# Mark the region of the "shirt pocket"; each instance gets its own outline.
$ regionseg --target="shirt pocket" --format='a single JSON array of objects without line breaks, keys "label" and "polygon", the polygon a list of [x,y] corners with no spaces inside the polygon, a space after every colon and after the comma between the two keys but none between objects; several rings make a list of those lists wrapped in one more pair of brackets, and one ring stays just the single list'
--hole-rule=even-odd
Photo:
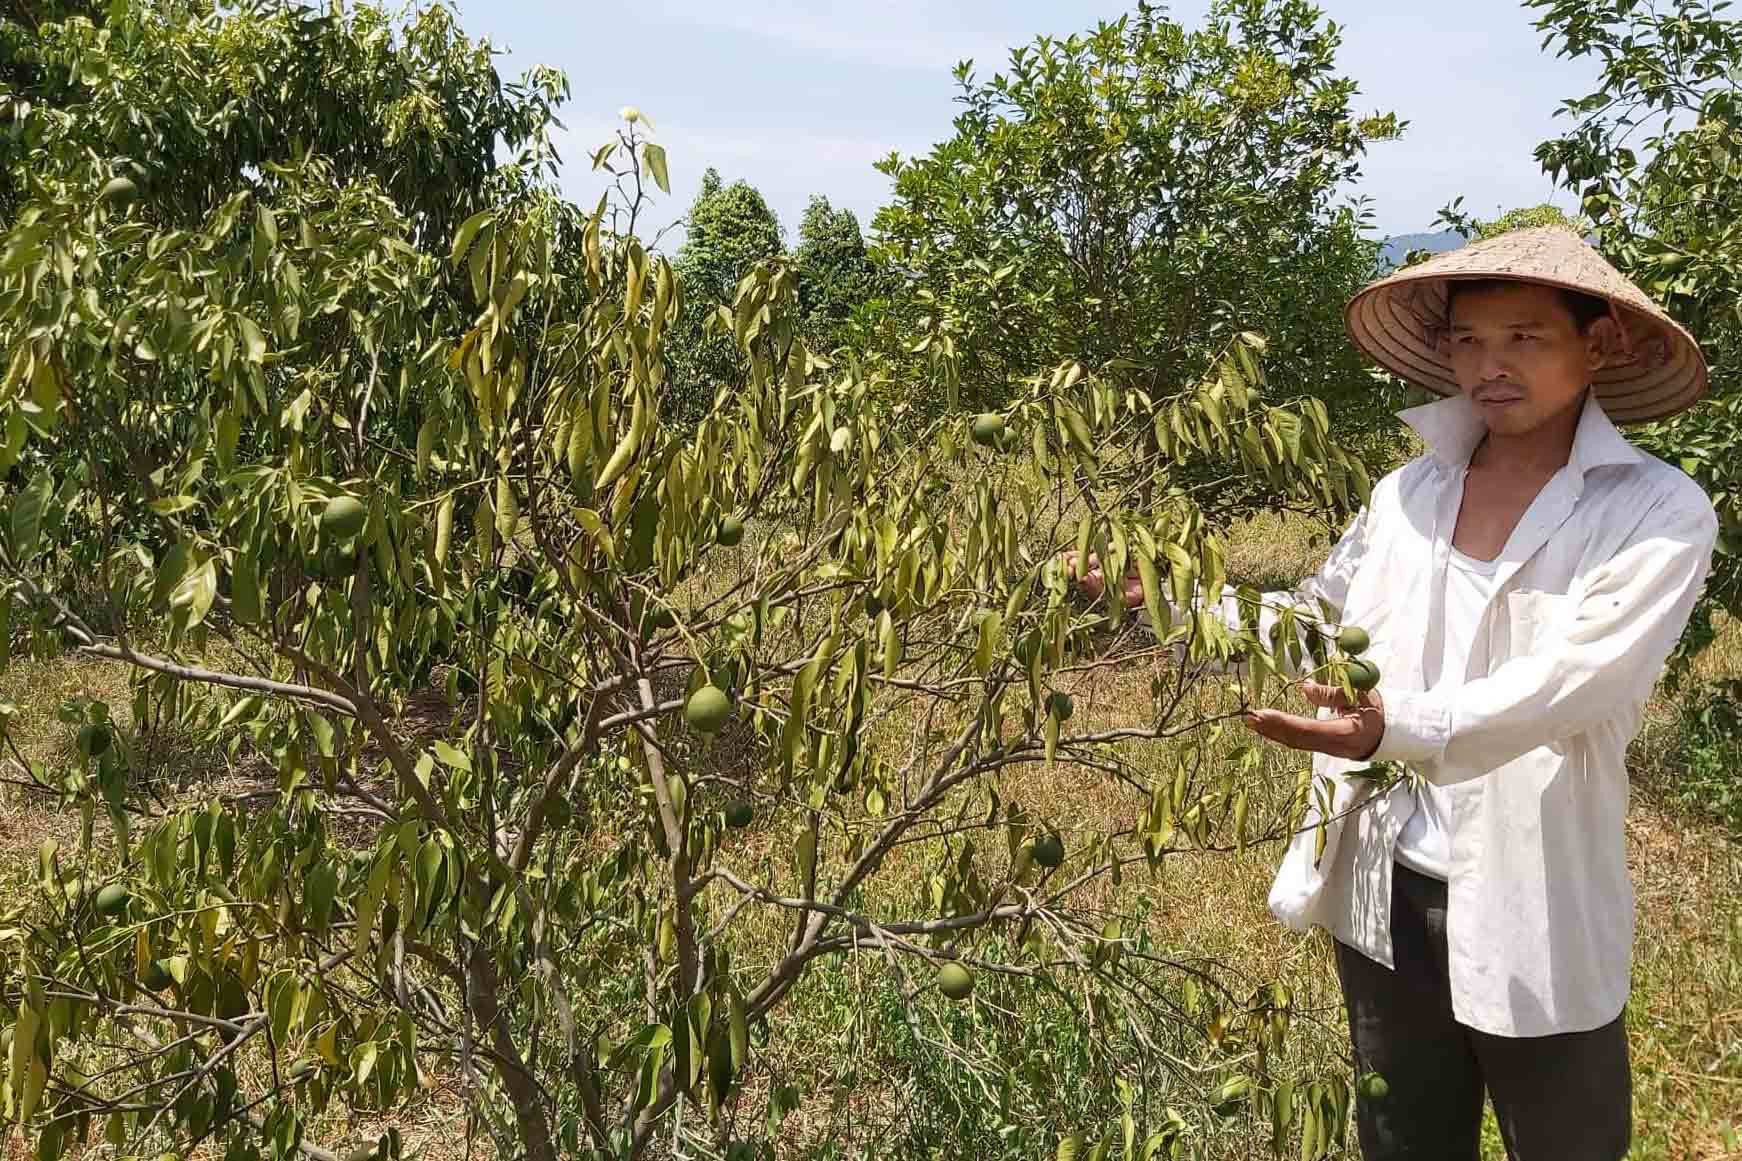
[{"label": "shirt pocket", "polygon": [[1506,594],[1506,621],[1509,638],[1506,657],[1514,657],[1548,648],[1563,632],[1565,619],[1572,611],[1574,600],[1570,595],[1530,589],[1519,589]]}]

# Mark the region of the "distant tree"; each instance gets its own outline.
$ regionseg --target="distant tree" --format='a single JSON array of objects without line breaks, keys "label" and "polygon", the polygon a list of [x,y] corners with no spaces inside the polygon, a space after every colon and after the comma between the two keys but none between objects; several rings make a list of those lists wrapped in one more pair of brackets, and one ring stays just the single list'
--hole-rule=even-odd
[{"label": "distant tree", "polygon": [[688,216],[686,238],[676,261],[691,295],[709,295],[714,301],[727,301],[741,280],[758,262],[782,253],[783,247],[780,223],[760,193],[743,179],[724,185],[717,170],[709,167]]},{"label": "distant tree", "polygon": [[1462,197],[1440,212],[1439,222],[1454,230],[1467,240],[1483,241],[1515,230],[1555,226],[1561,226],[1587,236],[1593,229],[1592,222],[1581,216],[1570,215],[1559,207],[1546,203],[1509,210],[1492,220],[1481,220],[1462,211]]},{"label": "distant tree", "polygon": [[[1330,400],[1345,430],[1390,430],[1391,382],[1371,376],[1342,337],[1342,305],[1376,268],[1378,252],[1363,205],[1338,202],[1368,144],[1399,132],[1395,117],[1357,118],[1351,109],[1356,84],[1334,72],[1340,31],[1304,0],[1218,0],[1204,29],[1189,32],[1150,3],[1085,35],[1042,39],[1011,54],[1008,69],[984,81],[962,65],[955,135],[922,158],[891,158],[879,167],[895,181],[895,197],[873,222],[880,255],[905,277],[882,332],[976,405],[994,405],[1014,392],[1029,369],[1069,358],[1112,370],[1129,386],[1146,391],[1180,383],[1208,346],[1241,329],[1265,333],[1274,390]],[[915,406],[945,406],[948,390],[928,392]]]},{"label": "distant tree", "polygon": [[850,210],[834,208],[826,197],[818,195],[811,198],[799,227],[799,242],[794,255],[800,278],[799,294],[805,339],[813,349],[826,353],[846,343],[852,333],[851,322],[855,313],[881,292],[883,280],[869,254],[856,217]]},{"label": "distant tree", "polygon": [[686,308],[674,326],[668,341],[668,364],[672,387],[666,398],[670,418],[695,418],[707,409],[719,384],[743,377],[742,356],[732,339],[707,325],[720,306],[730,306],[737,286],[758,263],[782,254],[784,249],[779,221],[759,192],[742,179],[725,185],[716,169],[707,169],[686,220],[687,233],[673,266],[686,291]]}]

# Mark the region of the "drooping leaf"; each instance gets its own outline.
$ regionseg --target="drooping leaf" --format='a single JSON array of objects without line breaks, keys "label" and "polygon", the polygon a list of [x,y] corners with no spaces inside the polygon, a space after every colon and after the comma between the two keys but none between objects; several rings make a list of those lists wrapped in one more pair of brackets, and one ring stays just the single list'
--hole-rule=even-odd
[{"label": "drooping leaf", "polygon": [[664,148],[657,144],[648,141],[642,147],[645,161],[649,171],[659,189],[666,194],[671,193],[666,154]]},{"label": "drooping leaf", "polygon": [[466,255],[483,226],[495,219],[494,211],[484,210],[476,213],[467,219],[456,232],[449,256],[449,264],[457,269],[460,262]]},{"label": "drooping leaf", "polygon": [[36,473],[23,490],[19,492],[13,502],[10,523],[11,548],[15,559],[22,561],[34,556],[41,545],[42,528],[54,493],[54,480],[46,470]]}]

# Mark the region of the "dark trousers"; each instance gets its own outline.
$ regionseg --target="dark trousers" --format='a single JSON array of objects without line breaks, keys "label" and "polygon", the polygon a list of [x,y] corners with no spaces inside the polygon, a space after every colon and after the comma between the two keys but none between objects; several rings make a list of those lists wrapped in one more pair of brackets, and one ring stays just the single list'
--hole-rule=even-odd
[{"label": "dark trousers", "polygon": [[1628,1151],[1631,1131],[1631,1084],[1627,1044],[1622,1018],[1594,1031],[1534,1038],[1499,1037],[1472,1030],[1454,1019],[1450,992],[1446,930],[1446,883],[1395,865],[1391,923],[1395,971],[1338,942],[1336,952],[1358,1072],[1382,1075],[1389,1091],[1380,1099],[1357,1098],[1357,1125],[1365,1161],[1477,1161],[1484,1090],[1492,1101],[1509,1156],[1516,1161],[1619,1161]]}]

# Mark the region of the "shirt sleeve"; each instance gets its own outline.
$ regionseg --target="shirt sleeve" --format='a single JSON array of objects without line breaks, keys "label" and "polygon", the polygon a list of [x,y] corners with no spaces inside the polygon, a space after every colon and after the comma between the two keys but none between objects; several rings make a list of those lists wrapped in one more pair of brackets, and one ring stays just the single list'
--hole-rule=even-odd
[{"label": "shirt sleeve", "polygon": [[1649,695],[1686,624],[1708,572],[1717,528],[1710,504],[1651,514],[1641,522],[1642,535],[1593,573],[1586,588],[1554,634],[1525,654],[1508,659],[1490,674],[1444,692],[1385,692],[1385,730],[1374,759],[1431,764],[1430,773],[1491,771],[1537,747],[1589,730],[1614,714],[1616,707],[1638,705]]},{"label": "shirt sleeve", "polygon": [[[1257,628],[1259,640],[1269,641],[1284,609],[1293,609],[1297,615],[1297,632],[1301,637],[1305,657],[1305,637],[1322,618],[1341,616],[1354,575],[1365,553],[1371,521],[1368,508],[1364,507],[1347,527],[1320,570],[1303,581],[1294,589],[1263,592]],[[1244,622],[1236,587],[1224,585],[1213,609],[1228,628],[1237,630]],[[1287,649],[1277,648],[1275,661],[1288,676],[1300,675],[1290,663]],[[1183,619],[1182,607],[1169,601],[1169,610],[1176,625]],[[1150,625],[1146,612],[1136,611],[1140,624]],[[1204,607],[1212,606],[1206,594],[1199,595]],[[1241,663],[1237,660],[1232,667],[1239,668]]]}]

